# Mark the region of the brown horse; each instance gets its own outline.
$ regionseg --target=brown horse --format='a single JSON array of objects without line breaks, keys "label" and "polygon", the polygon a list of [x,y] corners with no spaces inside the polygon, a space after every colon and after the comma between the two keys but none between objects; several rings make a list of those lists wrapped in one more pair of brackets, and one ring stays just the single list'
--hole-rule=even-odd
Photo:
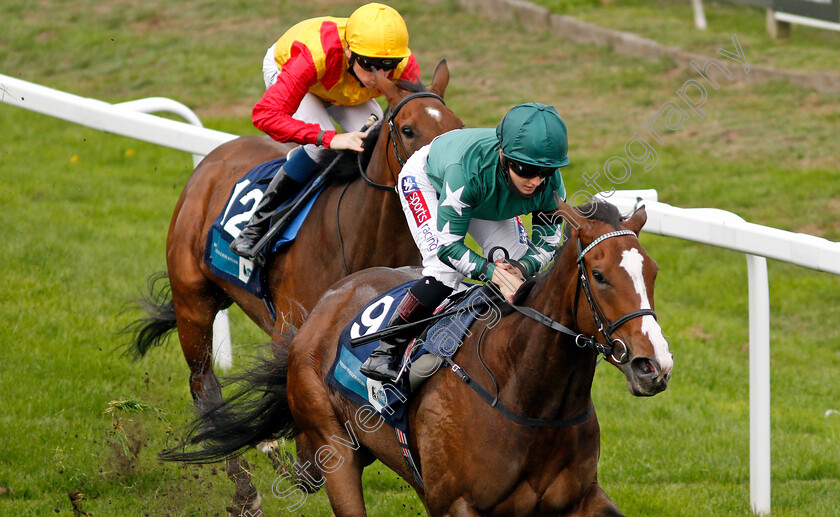
[{"label": "brown horse", "polygon": [[[203,260],[209,227],[225,206],[235,183],[254,166],[285,155],[294,146],[277,142],[267,137],[245,136],[219,146],[204,158],[188,180],[174,210],[168,234],[166,249],[168,280],[171,291],[150,282],[151,294],[144,304],[149,316],[130,325],[127,330],[135,335],[129,348],[138,356],[144,356],[150,347],[162,344],[176,326],[184,356],[190,368],[190,390],[196,402],[221,400],[221,391],[212,365],[212,326],[217,312],[235,303],[268,334],[276,334],[288,322],[312,308],[328,287],[349,273],[373,266],[393,267],[419,263],[419,257],[394,189],[372,188],[358,175],[349,183],[328,185],[318,199],[295,240],[269,259],[266,266],[268,286],[278,317],[274,320],[261,300],[212,274]],[[376,87],[384,93],[389,107],[389,116],[380,129],[367,169],[367,178],[380,186],[394,186],[402,164],[408,156],[440,134],[464,126],[461,120],[442,101],[449,78],[448,66],[443,60],[436,69],[430,90],[426,91],[421,84],[393,83],[380,73],[376,74]]]},{"label": "brown horse", "polygon": [[352,275],[332,287],[313,310],[290,344],[277,343],[274,358],[263,363],[264,373],[248,378],[243,394],[258,393],[260,398],[241,397],[206,412],[193,442],[205,442],[204,450],[170,455],[167,460],[214,461],[271,436],[299,437],[299,459],[320,467],[333,510],[337,516],[365,515],[361,478],[363,468],[377,458],[415,487],[430,515],[546,515],[613,516],[622,514],[597,483],[597,465],[600,452],[599,422],[592,409],[591,388],[599,351],[625,375],[631,394],[648,397],[666,389],[674,362],[653,311],[653,292],[657,266],[636,239],[647,218],[643,207],[624,220],[614,206],[601,202],[587,207],[588,217],[582,217],[563,203],[560,210],[568,220],[566,244],[558,250],[555,264],[539,276],[519,307],[532,316],[516,310],[490,325],[494,318],[478,320],[452,360],[484,388],[496,385],[499,404],[494,408],[475,394],[452,367],[439,370],[427,380],[409,402],[410,445],[423,470],[423,486],[415,481],[402,455],[394,432],[386,425],[371,425],[371,412],[353,405],[323,380],[335,358],[338,335],[372,297],[417,276],[406,271],[375,268]]},{"label": "brown horse", "polygon": [[[274,321],[261,300],[213,275],[203,260],[209,227],[224,207],[235,183],[254,166],[285,155],[294,146],[276,142],[268,137],[246,136],[221,145],[205,157],[188,180],[174,210],[167,239],[166,252],[171,299],[157,300],[156,306],[149,307],[150,317],[135,325],[134,351],[142,357],[152,345],[159,345],[176,326],[185,358],[190,368],[190,388],[194,398],[202,397],[206,390],[218,391],[218,383],[212,368],[212,324],[217,312],[235,302],[266,332],[271,334],[302,309],[308,312],[330,285],[351,272],[374,266],[396,267],[420,262],[395,192],[372,188],[359,178],[347,185],[331,185],[321,194],[295,240],[267,263],[269,290],[279,317]],[[436,69],[429,96],[399,88],[382,74],[377,74],[376,86],[384,93],[392,113],[403,102],[388,129],[380,131],[367,171],[368,178],[379,184],[394,185],[405,158],[440,134],[463,126],[462,121],[441,102],[450,77],[446,62],[442,61]]]}]

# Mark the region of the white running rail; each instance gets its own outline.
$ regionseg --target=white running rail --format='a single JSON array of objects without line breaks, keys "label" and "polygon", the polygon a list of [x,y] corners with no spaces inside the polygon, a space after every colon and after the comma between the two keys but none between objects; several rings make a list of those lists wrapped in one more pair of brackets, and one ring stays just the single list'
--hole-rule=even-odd
[{"label": "white running rail", "polygon": [[750,450],[750,491],[752,510],[758,514],[770,514],[771,471],[770,458],[770,335],[769,292],[766,257],[825,272],[840,274],[840,243],[805,234],[789,232],[746,222],[740,217],[727,211],[705,208],[685,209],[658,202],[656,190],[617,191],[611,196],[598,195],[615,205],[624,213],[629,213],[638,205],[645,204],[648,218],[642,231],[702,243],[745,253],[748,267],[749,316]]},{"label": "white running rail", "polygon": [[[0,101],[88,127],[192,153],[194,165],[218,145],[236,138],[236,135],[204,128],[195,113],[183,104],[168,98],[155,97],[126,102],[113,105],[99,100],[78,96],[0,74]],[[213,324],[213,345],[215,364],[223,369],[232,366],[232,355],[228,311],[221,311]],[[189,122],[188,124],[148,114],[154,112],[167,112],[180,116]]]},{"label": "white running rail", "polygon": [[[746,253],[748,267],[750,343],[750,472],[752,509],[759,514],[770,514],[770,363],[769,296],[766,257],[840,275],[840,244],[810,235],[789,232],[749,223],[733,213],[710,208],[684,209],[658,202],[656,190],[636,191],[616,191],[609,197],[600,195],[626,213],[639,204],[645,204],[648,217],[644,231],[665,236],[676,237]],[[184,105],[172,100],[158,97],[112,105],[101,101],[65,93],[0,74],[0,101],[97,129],[192,153],[199,159],[220,144],[233,139],[235,135],[203,128],[195,114]],[[214,355],[219,366],[226,369],[231,363],[229,324],[226,311],[214,321]],[[161,111],[173,113],[186,119],[191,125],[146,114]]]}]

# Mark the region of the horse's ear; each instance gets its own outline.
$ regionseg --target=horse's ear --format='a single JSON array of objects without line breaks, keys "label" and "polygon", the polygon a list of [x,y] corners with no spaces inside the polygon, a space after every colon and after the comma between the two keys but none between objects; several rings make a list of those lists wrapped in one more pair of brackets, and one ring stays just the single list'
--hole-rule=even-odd
[{"label": "horse's ear", "polygon": [[374,86],[384,93],[389,104],[393,107],[400,99],[400,89],[380,70],[376,70],[374,73]]},{"label": "horse's ear", "polygon": [[554,194],[558,207],[557,211],[554,215],[554,218],[557,219],[561,218],[567,221],[571,230],[573,235],[579,235],[581,231],[587,229],[590,225],[590,221],[577,210],[569,205],[556,193]]},{"label": "horse's ear", "polygon": [[445,95],[445,91],[449,81],[450,77],[447,61],[444,59],[440,61],[435,70],[431,86],[430,91],[437,94],[443,99]]},{"label": "horse's ear", "polygon": [[647,218],[645,207],[641,205],[632,215],[632,216],[622,223],[623,227],[632,231],[638,235],[646,222]]}]

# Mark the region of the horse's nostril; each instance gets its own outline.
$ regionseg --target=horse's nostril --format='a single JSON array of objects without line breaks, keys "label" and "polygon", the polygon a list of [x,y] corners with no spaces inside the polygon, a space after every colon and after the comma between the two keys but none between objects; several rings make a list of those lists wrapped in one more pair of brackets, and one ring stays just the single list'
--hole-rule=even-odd
[{"label": "horse's nostril", "polygon": [[638,375],[645,376],[650,376],[656,374],[656,369],[653,363],[649,359],[645,358],[639,358],[633,361],[633,366],[636,371]]}]

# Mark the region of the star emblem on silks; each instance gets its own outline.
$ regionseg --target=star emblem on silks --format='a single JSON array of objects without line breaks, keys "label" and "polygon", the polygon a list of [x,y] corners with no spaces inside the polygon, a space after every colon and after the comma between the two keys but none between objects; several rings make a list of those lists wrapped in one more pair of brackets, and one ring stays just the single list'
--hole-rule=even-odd
[{"label": "star emblem on silks", "polygon": [[450,259],[451,264],[455,269],[463,274],[469,278],[472,272],[476,268],[476,264],[470,260],[470,251],[465,251],[460,258],[456,260]]},{"label": "star emblem on silks", "polygon": [[444,201],[440,205],[441,207],[448,206],[452,207],[455,212],[460,216],[462,215],[462,209],[466,207],[468,204],[461,201],[460,197],[465,187],[463,186],[453,191],[451,189],[448,183],[445,183],[445,190],[446,192]]}]

